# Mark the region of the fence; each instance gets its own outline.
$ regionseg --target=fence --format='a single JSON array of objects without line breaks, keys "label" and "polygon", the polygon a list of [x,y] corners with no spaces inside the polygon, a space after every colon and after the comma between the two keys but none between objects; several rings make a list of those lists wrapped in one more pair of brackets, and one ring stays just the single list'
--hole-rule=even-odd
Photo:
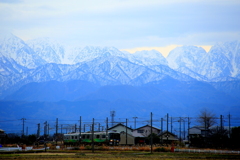
[{"label": "fence", "polygon": [[187,152],[191,153],[189,152],[196,153],[211,153],[226,154],[240,154],[240,151],[236,151],[222,150],[210,150],[196,149],[174,149],[174,152]]}]

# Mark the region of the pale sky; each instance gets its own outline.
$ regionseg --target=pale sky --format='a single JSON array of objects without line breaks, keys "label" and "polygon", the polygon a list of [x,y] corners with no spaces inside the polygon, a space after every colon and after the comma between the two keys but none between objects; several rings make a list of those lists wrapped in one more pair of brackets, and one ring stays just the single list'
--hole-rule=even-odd
[{"label": "pale sky", "polygon": [[154,49],[158,50],[166,56],[170,49],[182,45],[191,45],[204,46],[207,51],[214,43],[236,40],[240,40],[240,0],[170,0],[166,1],[158,0],[39,0],[0,0],[0,32],[10,32],[22,39],[27,40],[42,37],[49,37],[67,44],[81,47],[88,46],[113,46],[121,50],[134,51],[145,49]]}]

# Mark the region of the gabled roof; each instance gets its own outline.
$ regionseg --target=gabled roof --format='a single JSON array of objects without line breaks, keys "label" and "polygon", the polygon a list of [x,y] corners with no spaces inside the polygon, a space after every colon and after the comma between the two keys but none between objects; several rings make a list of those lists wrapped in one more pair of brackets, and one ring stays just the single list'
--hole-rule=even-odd
[{"label": "gabled roof", "polygon": [[201,130],[205,130],[205,127],[203,126],[194,126],[188,129],[190,129],[196,128],[197,129]]},{"label": "gabled roof", "polygon": [[[115,128],[116,127],[121,126],[125,127],[126,126],[121,123],[119,123],[107,129],[110,130],[111,130]],[[130,127],[127,127],[129,129],[132,130]]]},{"label": "gabled roof", "polygon": [[168,131],[165,131],[159,134],[159,136],[161,136],[167,134],[174,136],[176,136],[176,135]]},{"label": "gabled roof", "polygon": [[[151,127],[151,126],[147,124],[147,125],[140,127],[136,129],[134,129],[134,131],[137,130],[147,127],[151,128]],[[153,128],[160,131],[162,129],[157,128],[153,126],[152,125],[152,129]]]},{"label": "gabled roof", "polygon": [[[168,140],[171,141],[169,140],[173,141],[177,141],[178,139],[176,135],[168,131],[165,131],[161,133],[157,136],[162,137],[163,140]],[[166,134],[171,135],[170,137],[168,136],[169,137],[165,136]]]}]

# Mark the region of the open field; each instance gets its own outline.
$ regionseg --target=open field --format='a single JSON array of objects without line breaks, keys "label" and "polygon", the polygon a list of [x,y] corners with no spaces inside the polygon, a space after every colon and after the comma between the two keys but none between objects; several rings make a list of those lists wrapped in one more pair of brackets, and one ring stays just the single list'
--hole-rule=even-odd
[{"label": "open field", "polygon": [[97,160],[106,160],[104,159],[111,160],[141,160],[148,159],[155,160],[159,159],[164,160],[188,160],[190,159],[213,160],[240,159],[240,155],[230,154],[212,154],[206,153],[208,154],[202,153],[185,153],[177,152],[179,153],[163,152],[153,152],[155,153],[151,154],[148,152],[125,151],[96,151],[93,153],[90,151],[67,151],[63,152],[59,151],[47,151],[49,152],[30,153],[26,153],[4,154],[0,154],[0,159],[18,159],[25,160],[36,159],[40,160],[41,159],[48,160],[52,159],[65,160],[86,159]]}]

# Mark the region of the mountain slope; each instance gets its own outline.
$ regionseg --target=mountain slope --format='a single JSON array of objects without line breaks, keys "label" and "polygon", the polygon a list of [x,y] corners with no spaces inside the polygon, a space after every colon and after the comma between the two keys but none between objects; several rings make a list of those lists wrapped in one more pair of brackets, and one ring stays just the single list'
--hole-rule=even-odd
[{"label": "mountain slope", "polygon": [[6,97],[5,99],[8,100],[13,100],[32,101],[54,101],[69,100],[71,101],[76,99],[79,97],[84,96],[96,90],[97,90],[98,86],[94,84],[84,81],[79,81],[76,80],[72,81],[62,82],[54,81],[50,81],[46,82],[38,83],[35,82],[26,84],[13,94]]},{"label": "mountain slope", "polygon": [[133,54],[128,53],[128,55],[126,52],[126,55],[127,59],[133,63],[146,66],[157,65],[168,65],[168,64],[167,60],[163,57],[161,53],[155,50],[149,50],[151,51],[145,50],[141,51],[138,51]]},{"label": "mountain slope", "polygon": [[35,68],[46,63],[43,59],[34,53],[34,52],[24,41],[17,37],[11,34],[6,34],[0,38],[0,56],[3,56],[7,58],[15,60],[17,63],[25,67],[30,68]]},{"label": "mountain slope", "polygon": [[47,62],[48,63],[55,63],[59,64],[62,63],[63,60],[65,55],[65,50],[63,46],[57,43],[51,42],[52,41],[48,38],[38,38],[36,39],[27,41],[28,46],[32,48],[36,55],[37,55]]},{"label": "mountain slope", "polygon": [[221,80],[221,79],[225,80],[226,77],[238,78],[240,73],[240,69],[239,71],[240,65],[240,43],[239,41],[236,41],[232,42],[220,43],[213,46],[201,64],[199,74],[204,75],[208,78],[214,80],[214,79],[218,79],[217,81]]}]

